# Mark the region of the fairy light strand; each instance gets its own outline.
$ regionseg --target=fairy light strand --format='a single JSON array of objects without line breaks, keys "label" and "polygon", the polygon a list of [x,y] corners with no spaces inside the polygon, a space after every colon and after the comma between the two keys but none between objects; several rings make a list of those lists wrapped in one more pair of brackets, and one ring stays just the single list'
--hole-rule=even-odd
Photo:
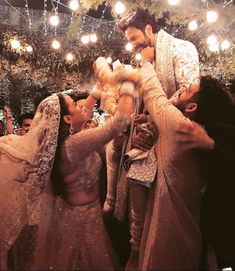
[{"label": "fairy light strand", "polygon": [[44,19],[44,34],[47,35],[47,0],[44,0],[44,9],[43,13]]},{"label": "fairy light strand", "polygon": [[28,0],[25,0],[25,4],[26,12],[28,19],[29,27],[30,31],[32,27],[32,21],[31,21],[29,9]]}]

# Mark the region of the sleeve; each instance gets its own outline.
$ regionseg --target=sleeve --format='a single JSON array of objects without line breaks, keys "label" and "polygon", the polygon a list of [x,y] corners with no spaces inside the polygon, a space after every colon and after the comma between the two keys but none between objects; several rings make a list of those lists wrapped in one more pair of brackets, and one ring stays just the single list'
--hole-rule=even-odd
[{"label": "sleeve", "polygon": [[173,63],[175,74],[177,85],[177,89],[178,89],[182,86],[188,86],[193,83],[198,79],[199,79],[199,59],[197,50],[195,46],[190,42],[182,40],[176,39],[174,39],[173,50]]},{"label": "sleeve", "polygon": [[[140,71],[142,82],[142,88],[141,90],[146,108],[150,114],[155,124],[158,128],[160,134],[172,134],[172,132],[177,131],[178,125],[183,122],[181,121],[186,119],[182,113],[174,106],[172,104],[168,99],[158,79],[155,71],[153,67],[150,63],[145,63],[142,67]],[[188,121],[186,121],[187,126]]]},{"label": "sleeve", "polygon": [[127,127],[130,122],[130,120],[119,112],[117,112],[112,120],[111,120],[104,125],[98,127],[80,131],[79,133],[72,135],[66,140],[65,145],[66,154],[70,161],[77,159],[82,159],[88,157],[86,156],[95,151],[100,149],[100,147],[104,145],[116,136],[122,134]]}]

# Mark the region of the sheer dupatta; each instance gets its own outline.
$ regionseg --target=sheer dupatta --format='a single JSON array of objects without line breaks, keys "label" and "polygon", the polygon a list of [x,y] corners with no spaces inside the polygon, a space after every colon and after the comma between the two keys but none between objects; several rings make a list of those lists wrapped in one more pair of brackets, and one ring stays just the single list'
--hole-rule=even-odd
[{"label": "sheer dupatta", "polygon": [[33,225],[38,223],[39,218],[41,195],[49,179],[54,159],[57,143],[60,118],[60,108],[58,96],[54,94],[42,101],[38,108],[29,131],[26,135],[22,136],[14,135],[10,135],[0,138],[0,269],[6,269],[6,255],[9,248],[14,242],[25,224]]}]

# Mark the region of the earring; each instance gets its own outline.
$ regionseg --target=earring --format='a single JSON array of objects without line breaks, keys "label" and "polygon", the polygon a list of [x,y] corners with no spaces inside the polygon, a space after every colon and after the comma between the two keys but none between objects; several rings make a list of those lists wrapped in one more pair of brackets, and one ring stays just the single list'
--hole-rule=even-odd
[{"label": "earring", "polygon": [[72,125],[71,123],[69,130],[69,134],[72,135],[74,134],[74,130],[72,126]]}]

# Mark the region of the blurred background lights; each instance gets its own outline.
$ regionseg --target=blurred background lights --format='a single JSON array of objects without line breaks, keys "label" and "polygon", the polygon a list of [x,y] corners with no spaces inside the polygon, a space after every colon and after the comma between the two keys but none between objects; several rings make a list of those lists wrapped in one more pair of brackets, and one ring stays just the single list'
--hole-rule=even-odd
[{"label": "blurred background lights", "polygon": [[81,37],[81,40],[83,44],[88,44],[90,39],[89,35],[85,35]]},{"label": "blurred background lights", "polygon": [[89,38],[91,42],[95,43],[97,40],[97,35],[95,34],[91,34]]},{"label": "blurred background lights", "polygon": [[118,14],[122,14],[125,10],[125,5],[120,1],[116,2],[116,3],[114,7],[115,12]]},{"label": "blurred background lights", "polygon": [[189,30],[193,31],[197,29],[198,27],[198,25],[196,21],[194,20],[190,22],[188,26]]},{"label": "blurred background lights", "polygon": [[60,42],[57,40],[53,40],[51,45],[53,49],[57,49],[56,50],[60,48],[61,46]]},{"label": "blurred background lights", "polygon": [[126,50],[128,51],[132,51],[133,49],[133,47],[131,43],[127,43],[125,47]]},{"label": "blurred background lights", "polygon": [[138,60],[138,61],[142,59],[140,58],[142,58],[140,53],[137,53],[135,56],[136,60]]},{"label": "blurred background lights", "polygon": [[212,23],[216,21],[218,17],[218,16],[217,12],[213,11],[208,11],[207,14],[207,22]]},{"label": "blurred background lights", "polygon": [[26,51],[29,53],[31,53],[33,50],[32,46],[28,45],[26,48]]},{"label": "blurred background lights", "polygon": [[69,2],[69,6],[72,11],[75,11],[79,9],[79,4],[77,0],[72,0]]},{"label": "blurred background lights", "polygon": [[209,45],[208,47],[211,52],[219,52],[219,45],[217,44],[211,44],[213,45]]},{"label": "blurred background lights", "polygon": [[51,16],[49,21],[52,26],[58,26],[59,22],[59,17],[56,15],[52,15],[54,16]]},{"label": "blurred background lights", "polygon": [[13,39],[10,43],[11,44],[11,48],[14,49],[18,49],[19,48],[21,44],[20,43],[17,39]]},{"label": "blurred background lights", "polygon": [[217,44],[218,41],[216,36],[214,35],[210,35],[207,39],[207,44],[209,45],[213,45]]},{"label": "blurred background lights", "polygon": [[224,50],[228,49],[230,46],[230,42],[228,40],[224,40],[221,44],[221,49]]},{"label": "blurred background lights", "polygon": [[67,53],[66,58],[67,61],[73,61],[74,59],[74,55],[71,53]]},{"label": "blurred background lights", "polygon": [[107,63],[110,64],[112,63],[112,58],[110,56],[106,58]]},{"label": "blurred background lights", "polygon": [[168,4],[171,5],[178,5],[180,2],[180,0],[168,0]]}]

